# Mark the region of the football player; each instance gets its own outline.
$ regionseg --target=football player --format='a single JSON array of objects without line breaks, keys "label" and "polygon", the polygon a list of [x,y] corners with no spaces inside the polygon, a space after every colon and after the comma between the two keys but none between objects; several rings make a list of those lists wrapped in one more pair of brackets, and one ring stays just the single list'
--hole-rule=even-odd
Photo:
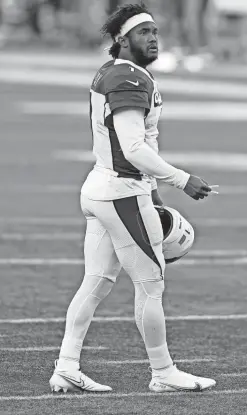
[{"label": "football player", "polygon": [[109,52],[113,59],[102,66],[98,71],[92,83],[90,94],[90,113],[93,141],[93,151],[96,158],[96,163],[83,185],[81,192],[81,208],[87,220],[87,225],[84,248],[85,258],[85,275],[82,284],[68,308],[65,332],[59,356],[54,373],[50,381],[51,391],[66,391],[75,388],[90,391],[110,391],[111,387],[97,383],[81,372],[79,363],[82,345],[96,308],[110,292],[122,267],[131,277],[135,290],[135,321],[143,339],[152,370],[152,378],[148,388],[156,392],[189,391],[199,391],[213,387],[216,382],[212,379],[195,376],[178,370],[169,353],[166,338],[166,325],[162,302],[164,287],[165,258],[162,252],[163,232],[159,215],[154,205],[163,205],[157,189],[156,178],[183,191],[196,200],[206,198],[211,190],[205,181],[172,166],[159,156],[157,143],[158,131],[157,126],[162,107],[162,102],[156,81],[147,69],[148,65],[158,58],[158,28],[150,12],[142,5],[125,5],[117,9],[115,13],[109,17],[103,28],[103,34],[110,34],[113,42]]}]

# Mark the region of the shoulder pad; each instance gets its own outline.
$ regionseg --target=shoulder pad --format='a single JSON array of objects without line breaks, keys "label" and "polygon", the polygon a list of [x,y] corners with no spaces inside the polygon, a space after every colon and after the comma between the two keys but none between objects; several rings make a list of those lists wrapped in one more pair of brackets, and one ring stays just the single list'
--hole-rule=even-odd
[{"label": "shoulder pad", "polygon": [[127,64],[120,64],[112,66],[111,70],[110,70],[105,79],[105,90],[106,94],[110,92],[128,90],[137,90],[142,91],[149,92],[152,87],[153,87],[151,79],[143,72],[126,63]]}]

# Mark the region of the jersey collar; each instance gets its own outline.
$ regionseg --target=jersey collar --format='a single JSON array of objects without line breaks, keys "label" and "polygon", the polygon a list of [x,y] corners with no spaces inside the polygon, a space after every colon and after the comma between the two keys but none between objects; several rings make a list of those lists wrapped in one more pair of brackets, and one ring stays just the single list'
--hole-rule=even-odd
[{"label": "jersey collar", "polygon": [[118,59],[115,59],[114,65],[124,64],[128,64],[132,66],[146,74],[153,82],[155,80],[152,78],[147,70],[137,65],[131,61],[123,59],[122,59],[116,58]]}]

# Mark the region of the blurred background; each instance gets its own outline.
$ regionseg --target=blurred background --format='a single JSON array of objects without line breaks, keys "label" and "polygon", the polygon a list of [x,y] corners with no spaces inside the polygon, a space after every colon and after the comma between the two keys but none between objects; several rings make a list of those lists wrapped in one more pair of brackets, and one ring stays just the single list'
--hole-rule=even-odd
[{"label": "blurred background", "polygon": [[[182,65],[189,70],[198,70],[215,60],[235,60],[247,63],[247,2],[243,0],[146,0],[146,3],[154,14],[160,28],[160,40],[165,59],[160,58],[159,67],[168,71]],[[125,0],[0,0],[0,48],[55,48],[84,50],[93,48],[98,49],[102,44],[102,40],[99,30],[108,15],[114,11],[117,5],[123,4]]]}]

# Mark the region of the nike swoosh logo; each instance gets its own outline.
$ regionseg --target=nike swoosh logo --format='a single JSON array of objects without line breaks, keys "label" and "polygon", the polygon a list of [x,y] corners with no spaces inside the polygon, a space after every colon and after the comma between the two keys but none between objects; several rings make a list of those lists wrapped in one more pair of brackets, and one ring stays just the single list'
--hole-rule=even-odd
[{"label": "nike swoosh logo", "polygon": [[202,390],[202,389],[201,385],[197,382],[195,382],[195,387],[193,388],[185,388],[174,385],[162,383],[158,384],[163,387],[170,387],[178,391],[193,392],[201,392]]},{"label": "nike swoosh logo", "polygon": [[83,380],[82,380],[79,382],[78,382],[74,379],[70,377],[65,374],[61,373],[57,373],[59,374],[65,379],[69,381],[74,384],[74,385],[79,387],[82,388],[86,385],[85,384]]},{"label": "nike swoosh logo", "polygon": [[128,82],[134,85],[135,86],[139,86],[139,81],[133,82],[135,81],[125,80]]}]

